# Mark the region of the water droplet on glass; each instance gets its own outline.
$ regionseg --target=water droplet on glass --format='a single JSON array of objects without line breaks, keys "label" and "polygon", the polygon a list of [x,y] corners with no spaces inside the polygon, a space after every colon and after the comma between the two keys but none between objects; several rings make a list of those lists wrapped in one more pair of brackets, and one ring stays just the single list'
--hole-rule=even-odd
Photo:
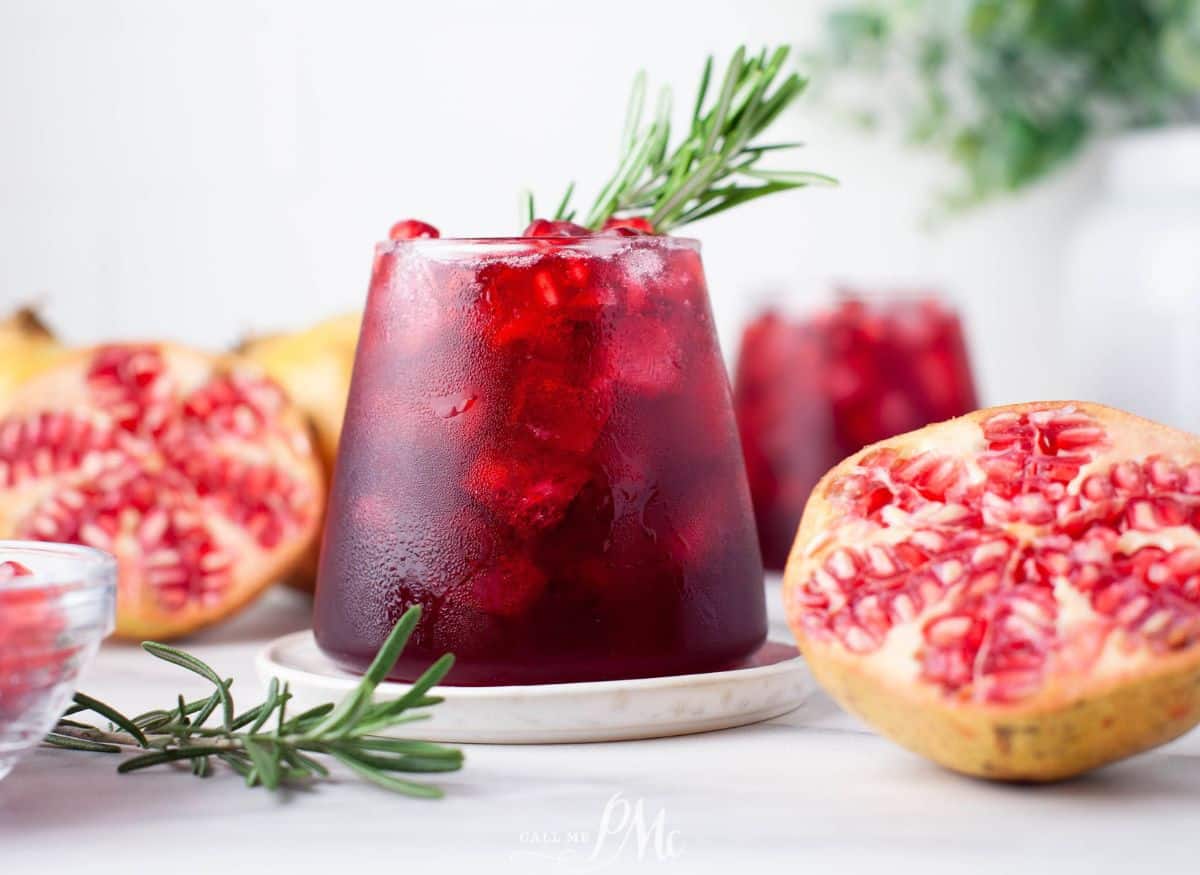
[{"label": "water droplet on glass", "polygon": [[438,397],[431,399],[430,405],[437,416],[447,419],[454,418],[469,410],[475,404],[476,396],[472,394],[452,393],[452,394]]}]

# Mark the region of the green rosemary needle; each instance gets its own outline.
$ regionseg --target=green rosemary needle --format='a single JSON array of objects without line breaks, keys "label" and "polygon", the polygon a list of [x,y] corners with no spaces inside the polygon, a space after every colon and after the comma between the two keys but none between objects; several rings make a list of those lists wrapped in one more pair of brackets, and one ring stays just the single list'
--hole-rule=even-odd
[{"label": "green rosemary needle", "polygon": [[[427,694],[453,666],[453,655],[446,654],[432,664],[401,698],[375,703],[373,694],[394,664],[420,618],[420,606],[413,606],[400,618],[357,687],[338,704],[328,703],[289,717],[286,706],[292,697],[287,684],[272,678],[264,701],[244,712],[237,712],[231,690],[233,679],[222,679],[210,666],[192,654],[156,642],[144,642],[147,653],[205,678],[215,687],[208,697],[188,702],[180,695],[173,706],[129,717],[112,706],[80,692],[44,742],[47,746],[91,752],[126,753],[139,749],[145,752],[122,761],[117,772],[124,773],[167,763],[188,762],[194,775],[208,777],[215,759],[242,775],[248,787],[262,786],[270,790],[309,783],[329,776],[329,770],[314,755],[329,756],[365,779],[394,792],[431,799],[443,795],[436,786],[399,777],[397,773],[447,772],[460,769],[464,758],[459,749],[428,742],[404,740],[380,735],[383,730],[428,717],[428,712],[410,713],[443,701]],[[110,722],[103,728],[72,720],[71,716],[90,711]],[[219,711],[219,722],[205,725]]]},{"label": "green rosemary needle", "polygon": [[[647,82],[643,73],[637,75],[629,101],[617,170],[601,189],[583,224],[597,230],[614,214],[645,216],[660,234],[769,194],[819,183],[834,184],[836,180],[819,173],[760,168],[759,161],[766,154],[801,147],[801,143],[760,144],[757,139],[805,89],[808,81],[793,72],[779,80],[790,50],[786,46],[747,57],[745,47],[737,48],[711,101],[709,97],[713,76],[713,57],[707,58],[693,104],[688,132],[680,144],[670,149],[672,97],[669,88],[661,89],[650,124],[643,124]],[[576,212],[569,207],[575,183],[569,185],[553,218],[570,220]]]}]

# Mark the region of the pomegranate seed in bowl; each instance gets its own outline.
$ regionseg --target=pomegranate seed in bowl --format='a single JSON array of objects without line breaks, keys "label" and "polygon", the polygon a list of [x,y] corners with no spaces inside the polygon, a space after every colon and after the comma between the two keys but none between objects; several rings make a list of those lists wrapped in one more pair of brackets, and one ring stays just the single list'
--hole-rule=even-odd
[{"label": "pomegranate seed in bowl", "polygon": [[71,697],[78,674],[95,653],[102,639],[113,629],[116,588],[116,562],[111,555],[87,547],[0,540],[0,778],[7,774],[22,754],[39,743],[52,728]]}]

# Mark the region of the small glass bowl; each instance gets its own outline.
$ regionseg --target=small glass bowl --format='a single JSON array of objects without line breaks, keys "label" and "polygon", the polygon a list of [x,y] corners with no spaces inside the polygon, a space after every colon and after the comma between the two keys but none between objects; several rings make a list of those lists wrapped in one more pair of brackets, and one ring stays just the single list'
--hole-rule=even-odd
[{"label": "small glass bowl", "polygon": [[89,547],[22,541],[0,541],[0,563],[17,562],[32,573],[24,576],[1,575],[0,584],[0,780],[6,775],[22,754],[39,743],[53,727],[72,696],[79,673],[95,655],[103,638],[114,628],[118,563],[110,554]]}]

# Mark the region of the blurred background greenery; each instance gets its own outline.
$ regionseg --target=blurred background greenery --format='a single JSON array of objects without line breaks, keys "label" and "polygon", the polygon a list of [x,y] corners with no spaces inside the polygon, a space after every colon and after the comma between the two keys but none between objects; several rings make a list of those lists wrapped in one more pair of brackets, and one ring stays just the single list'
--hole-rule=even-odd
[{"label": "blurred background greenery", "polygon": [[1002,193],[1016,191],[1040,179],[1080,153],[1090,139],[1122,130],[1200,121],[1200,3],[1189,0],[894,0],[850,4],[829,13],[823,47],[814,53],[822,78],[844,92],[847,80],[859,79],[860,92],[844,100],[846,112],[870,126],[897,122],[910,140],[945,152],[960,171],[956,181],[943,195],[949,207],[973,206]]}]

